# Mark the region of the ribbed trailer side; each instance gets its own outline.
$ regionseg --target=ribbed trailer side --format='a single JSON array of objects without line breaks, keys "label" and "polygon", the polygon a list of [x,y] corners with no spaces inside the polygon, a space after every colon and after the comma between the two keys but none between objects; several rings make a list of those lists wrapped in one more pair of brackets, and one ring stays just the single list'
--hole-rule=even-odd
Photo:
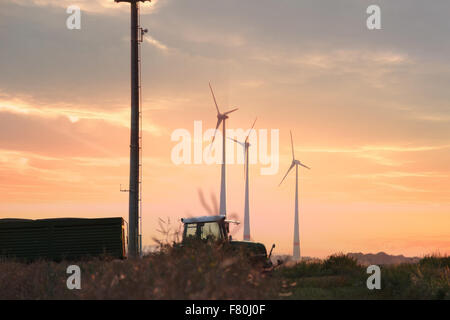
[{"label": "ribbed trailer side", "polygon": [[86,257],[93,257],[102,256],[122,259],[126,257],[126,238],[124,224],[124,220],[120,218],[82,219],[69,219],[21,220],[6,219],[0,220],[0,257],[7,258],[14,258],[28,260],[42,259],[59,260],[67,259],[70,260]]},{"label": "ribbed trailer side", "polygon": [[50,255],[49,244],[49,225],[32,223],[34,222],[31,220],[16,221],[0,222],[0,257],[12,257],[20,259],[32,260],[43,257],[47,257]]}]

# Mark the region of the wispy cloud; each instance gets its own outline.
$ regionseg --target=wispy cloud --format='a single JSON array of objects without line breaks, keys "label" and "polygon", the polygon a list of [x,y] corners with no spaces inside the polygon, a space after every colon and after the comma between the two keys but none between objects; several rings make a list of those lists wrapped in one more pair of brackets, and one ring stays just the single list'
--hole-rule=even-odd
[{"label": "wispy cloud", "polygon": [[382,151],[391,152],[416,152],[438,150],[446,149],[450,148],[450,144],[444,144],[440,145],[429,145],[413,146],[391,145],[369,145],[352,148],[345,147],[341,148],[329,147],[331,148],[323,147],[301,147],[295,149],[301,152],[326,153],[358,153],[376,151],[384,152]]},{"label": "wispy cloud", "polygon": [[392,171],[377,173],[359,174],[352,174],[348,176],[351,178],[360,178],[365,179],[367,178],[371,179],[386,178],[407,178],[411,177],[424,178],[450,178],[450,173],[434,172],[422,172],[416,171],[412,172]]},{"label": "wispy cloud", "polygon": [[[0,112],[8,112],[18,114],[31,115],[46,118],[66,117],[70,121],[73,123],[83,120],[100,120],[108,122],[112,124],[129,128],[129,107],[119,108],[113,112],[109,112],[104,110],[98,110],[80,107],[79,105],[59,104],[46,104],[43,106],[36,106],[38,103],[28,101],[18,98],[0,96]],[[143,130],[156,135],[162,135],[163,129],[158,126],[148,123],[146,120],[143,124]]]},{"label": "wispy cloud", "polygon": [[381,50],[377,52],[362,50],[349,50],[337,49],[329,52],[317,51],[306,52],[301,54],[293,52],[283,52],[261,55],[254,55],[253,59],[271,63],[272,64],[290,64],[319,69],[342,69],[348,71],[366,69],[370,66],[387,67],[402,65],[413,62],[412,58],[404,53]]},{"label": "wispy cloud", "polygon": [[380,165],[393,167],[400,166],[405,164],[405,160],[399,160],[392,156],[392,153],[403,153],[424,152],[449,149],[450,148],[450,144],[442,144],[438,145],[421,145],[415,146],[393,145],[372,145],[360,146],[352,148],[344,147],[340,148],[332,147],[305,147],[295,148],[296,152],[303,153],[335,153],[350,154],[358,158],[363,158],[368,159]]},{"label": "wispy cloud", "polygon": [[249,81],[244,81],[240,83],[241,86],[249,88],[258,88],[264,85],[264,81],[260,80],[247,80]]},{"label": "wispy cloud", "polygon": [[428,114],[424,113],[416,113],[411,116],[415,119],[430,122],[443,123],[450,122],[450,116],[449,114],[445,114],[429,113]]},{"label": "wispy cloud", "polygon": [[152,45],[161,50],[166,51],[169,49],[167,46],[151,36],[152,35],[146,34],[144,36],[145,43],[146,42]]},{"label": "wispy cloud", "polygon": [[197,29],[191,26],[191,29],[186,29],[184,35],[187,41],[195,43],[201,43],[206,44],[217,45],[227,47],[239,47],[243,46],[246,42],[245,38],[241,35],[235,33],[227,32],[222,32],[219,37],[217,33],[212,31],[203,29]]},{"label": "wispy cloud", "polygon": [[[129,4],[127,7],[126,3],[118,3],[113,0],[79,0],[75,1],[71,0],[57,0],[59,1],[51,0],[11,0],[13,3],[24,6],[58,7],[66,8],[72,5],[77,5],[84,11],[95,13],[108,14],[112,15],[120,12],[129,10]],[[146,14],[155,12],[166,0],[153,0],[151,2],[147,2],[140,5],[142,13]]]},{"label": "wispy cloud", "polygon": [[430,193],[434,191],[432,190],[423,189],[411,187],[399,184],[390,183],[382,182],[378,182],[375,184],[382,186],[390,188],[398,191],[407,192],[411,192]]}]

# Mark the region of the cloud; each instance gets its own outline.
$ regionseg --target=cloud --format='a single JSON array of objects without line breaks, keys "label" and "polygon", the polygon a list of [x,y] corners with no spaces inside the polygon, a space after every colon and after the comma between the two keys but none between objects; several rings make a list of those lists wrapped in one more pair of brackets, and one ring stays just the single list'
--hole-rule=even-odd
[{"label": "cloud", "polygon": [[428,190],[419,188],[409,187],[404,185],[389,183],[381,182],[377,182],[376,184],[384,187],[388,187],[395,190],[405,192],[418,193],[416,192],[423,193],[431,193],[435,191],[433,190]]},{"label": "cloud", "polygon": [[85,120],[74,122],[69,121],[67,117],[44,117],[33,114],[25,114],[5,112],[0,112],[0,144],[3,149],[16,150],[37,153],[52,157],[83,155],[116,157],[121,151],[120,145],[126,146],[130,131],[123,127],[117,126],[101,120]]},{"label": "cloud", "polygon": [[[73,105],[66,103],[53,103],[55,104],[46,103],[43,105],[37,106],[39,103],[22,99],[17,97],[12,97],[4,94],[0,96],[0,112],[7,112],[15,114],[30,115],[48,119],[53,118],[63,117],[67,118],[70,122],[75,123],[81,120],[98,120],[105,121],[111,124],[128,128],[130,127],[129,116],[129,108],[118,108],[113,112],[105,110],[100,110],[92,109],[78,105]],[[158,126],[157,126],[146,121],[143,124],[143,130],[155,135],[161,135],[164,130]]]},{"label": "cloud", "polygon": [[392,145],[369,145],[351,148],[345,148],[347,147],[339,148],[315,147],[305,147],[295,148],[301,152],[326,153],[359,153],[375,151],[386,152],[416,152],[438,150],[446,149],[450,148],[450,144],[443,144],[441,145],[428,145],[414,146]]},{"label": "cloud", "polygon": [[293,63],[321,69],[336,69],[336,68],[348,70],[349,67],[356,69],[367,68],[384,67],[390,68],[394,66],[402,65],[413,62],[406,54],[380,50],[377,52],[362,50],[347,50],[339,49],[325,53],[321,52],[304,54],[298,57],[293,57],[289,60]]},{"label": "cloud", "polygon": [[445,123],[450,122],[450,114],[446,114],[428,113],[413,113],[412,118],[423,121],[430,122],[441,123]]},{"label": "cloud", "polygon": [[267,53],[266,49],[262,47],[261,48],[252,50],[251,59],[266,66],[270,65],[274,68],[281,68],[286,70],[283,76],[284,82],[289,77],[296,81],[302,78],[304,83],[312,83],[325,85],[324,81],[332,81],[332,79],[339,79],[340,83],[333,83],[334,87],[342,86],[343,84],[354,85],[356,80],[362,83],[367,83],[370,87],[390,89],[391,82],[397,79],[392,76],[404,71],[408,67],[415,68],[417,64],[415,60],[406,53],[399,49],[394,50],[381,48],[374,50],[368,50],[364,48],[347,49],[337,48],[320,49],[286,50],[281,50]]},{"label": "cloud", "polygon": [[166,45],[157,40],[148,34],[145,34],[144,37],[144,41],[151,44],[152,45],[161,50],[166,51],[169,49]]},{"label": "cloud", "polygon": [[439,144],[435,145],[420,145],[416,146],[394,145],[366,145],[354,147],[353,148],[345,147],[338,148],[334,147],[326,148],[328,147],[305,147],[295,148],[296,152],[304,154],[307,153],[336,153],[349,154],[359,158],[363,158],[368,159],[380,165],[393,167],[405,165],[409,160],[399,160],[392,154],[410,153],[436,151],[450,149],[450,144]]},{"label": "cloud", "polygon": [[228,31],[229,32],[221,32],[219,36],[217,32],[209,30],[202,29],[195,27],[191,26],[191,28],[184,29],[184,38],[189,42],[203,44],[207,44],[228,47],[242,47],[246,42],[244,36],[239,34]]},{"label": "cloud", "polygon": [[450,173],[434,172],[422,172],[416,171],[412,172],[392,171],[377,173],[361,174],[352,174],[348,177],[355,178],[360,178],[364,179],[369,178],[369,179],[388,178],[407,178],[411,177],[426,178],[450,178]]},{"label": "cloud", "polygon": [[251,88],[258,88],[264,85],[265,83],[264,81],[260,80],[247,80],[249,81],[244,81],[240,83],[241,86]]},{"label": "cloud", "polygon": [[[72,5],[78,5],[82,11],[85,11],[98,14],[116,14],[120,11],[129,11],[129,6],[125,3],[118,3],[113,0],[57,0],[59,1],[51,0],[10,0],[10,2],[23,6],[55,7],[59,7],[66,8]],[[147,2],[140,5],[142,14],[150,14],[156,12],[164,1],[165,0],[152,0],[151,3]]]},{"label": "cloud", "polygon": [[[72,182],[79,181],[79,177],[74,174],[70,174],[64,170],[58,169],[54,162],[63,162],[62,158],[56,157],[43,156],[35,153],[29,152],[6,150],[0,149],[0,175],[5,176],[5,175],[12,176],[16,174],[23,176],[23,179],[29,181],[31,185],[34,185],[33,181],[39,180],[52,181],[61,181]],[[35,162],[41,163],[42,161],[52,163],[49,168],[41,167],[35,164]]]}]

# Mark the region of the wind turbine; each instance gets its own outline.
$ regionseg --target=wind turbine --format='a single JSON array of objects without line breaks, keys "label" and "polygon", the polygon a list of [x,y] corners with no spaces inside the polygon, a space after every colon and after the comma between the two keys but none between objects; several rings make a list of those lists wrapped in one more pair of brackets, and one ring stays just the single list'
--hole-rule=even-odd
[{"label": "wind turbine", "polygon": [[251,145],[248,141],[250,134],[253,129],[257,119],[256,118],[244,142],[241,142],[235,139],[230,138],[228,139],[232,140],[244,148],[245,166],[244,164],[245,184],[245,205],[244,210],[245,214],[244,219],[244,240],[250,241],[250,228],[249,205],[249,155],[248,150]]},{"label": "wind turbine", "polygon": [[308,169],[311,169],[299,161],[295,159],[293,141],[292,134],[290,130],[291,143],[292,153],[292,161],[291,165],[279,185],[281,185],[289,173],[295,166],[296,172],[296,177],[295,200],[295,213],[294,232],[293,255],[294,260],[300,260],[300,251],[299,234],[299,230],[298,207],[298,167],[299,165]]},{"label": "wind turbine", "polygon": [[225,150],[226,152],[226,127],[225,123],[228,118],[229,114],[239,109],[237,108],[233,109],[224,113],[220,113],[213,90],[210,83],[209,84],[210,89],[214,101],[217,112],[217,122],[213,138],[211,143],[211,147],[214,142],[217,131],[221,123],[223,123],[222,134],[222,140],[223,149],[222,156],[221,179],[220,203],[219,214],[225,216],[227,211],[226,206],[226,176],[225,171],[226,155]]}]

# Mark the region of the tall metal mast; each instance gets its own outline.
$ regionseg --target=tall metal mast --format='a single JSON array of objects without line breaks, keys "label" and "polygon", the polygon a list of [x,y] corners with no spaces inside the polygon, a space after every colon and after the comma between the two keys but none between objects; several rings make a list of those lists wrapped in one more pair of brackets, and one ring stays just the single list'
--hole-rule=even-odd
[{"label": "tall metal mast", "polygon": [[131,9],[131,124],[130,147],[130,158],[129,203],[129,211],[128,254],[131,259],[139,256],[141,252],[141,238],[139,225],[140,215],[139,207],[140,197],[140,155],[141,151],[140,130],[140,66],[139,47],[143,32],[139,25],[139,2],[151,1],[149,0],[115,0],[115,2],[126,2],[130,3]]}]

